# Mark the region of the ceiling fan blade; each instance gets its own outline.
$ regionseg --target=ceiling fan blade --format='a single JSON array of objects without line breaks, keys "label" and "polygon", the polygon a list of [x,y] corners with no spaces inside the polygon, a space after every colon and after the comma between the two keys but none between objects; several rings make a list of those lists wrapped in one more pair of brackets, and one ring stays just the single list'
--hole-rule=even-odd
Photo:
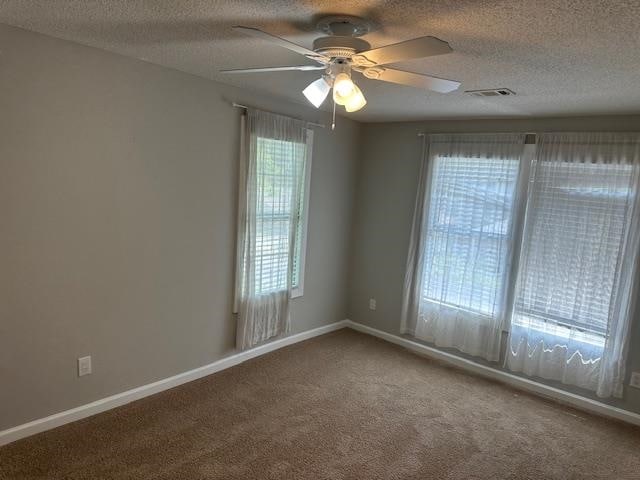
[{"label": "ceiling fan blade", "polygon": [[233,26],[233,30],[243,33],[247,35],[262,39],[305,56],[321,63],[328,63],[330,59],[329,58],[311,50],[284,39],[255,28],[240,26]]},{"label": "ceiling fan blade", "polygon": [[373,67],[362,71],[365,77],[378,80],[430,90],[442,93],[447,93],[458,89],[461,83],[456,81],[444,79],[427,75],[413,73],[399,70],[380,67]]},{"label": "ceiling fan blade", "polygon": [[291,71],[308,71],[325,70],[327,67],[323,65],[301,65],[299,66],[290,66],[270,67],[258,68],[236,69],[229,69],[219,71],[222,73],[257,73],[268,72]]},{"label": "ceiling fan blade", "polygon": [[437,38],[430,36],[426,36],[358,53],[352,57],[352,61],[358,65],[369,66],[376,64],[381,65],[413,59],[445,54],[449,53],[453,51],[449,44]]}]

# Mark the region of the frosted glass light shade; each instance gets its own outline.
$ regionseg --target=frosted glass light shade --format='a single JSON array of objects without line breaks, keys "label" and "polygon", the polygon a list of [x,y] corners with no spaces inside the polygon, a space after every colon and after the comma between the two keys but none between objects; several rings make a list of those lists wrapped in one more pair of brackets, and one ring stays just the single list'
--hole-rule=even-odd
[{"label": "frosted glass light shade", "polygon": [[346,112],[354,112],[359,110],[363,108],[367,103],[365,98],[360,89],[355,85],[354,86],[352,94],[348,96],[345,104],[344,104]]},{"label": "frosted glass light shade", "polygon": [[324,78],[320,78],[307,86],[302,92],[307,99],[317,108],[321,106],[328,94],[331,89],[331,87]]},{"label": "frosted glass light shade", "polygon": [[352,93],[355,86],[350,77],[347,73],[339,73],[336,77],[334,83],[334,90],[337,90],[338,94],[342,97],[347,97]]},{"label": "frosted glass light shade", "polygon": [[353,92],[349,95],[345,96],[341,95],[339,91],[335,88],[335,84],[333,90],[333,98],[334,102],[338,105],[346,105],[347,102],[353,93]]}]

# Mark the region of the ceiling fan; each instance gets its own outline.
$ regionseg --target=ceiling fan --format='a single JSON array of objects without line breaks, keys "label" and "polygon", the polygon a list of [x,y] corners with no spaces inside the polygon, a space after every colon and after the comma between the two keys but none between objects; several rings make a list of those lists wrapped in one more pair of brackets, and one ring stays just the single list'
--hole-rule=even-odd
[{"label": "ceiling fan", "polygon": [[449,53],[453,51],[448,43],[431,36],[425,36],[378,48],[371,49],[369,43],[359,37],[373,30],[373,23],[357,17],[342,15],[337,15],[321,18],[317,26],[319,31],[329,35],[315,40],[311,50],[255,28],[240,26],[232,27],[236,31],[265,40],[298,53],[317,63],[317,65],[307,65],[225,70],[220,71],[227,74],[290,71],[303,71],[324,70],[324,74],[305,88],[302,93],[318,109],[323,103],[333,88],[334,109],[336,104],[344,106],[347,112],[355,112],[364,107],[367,102],[362,92],[352,80],[352,72],[359,72],[367,78],[425,89],[443,93],[454,91],[460,86],[460,82],[390,68],[385,65],[407,60]]}]

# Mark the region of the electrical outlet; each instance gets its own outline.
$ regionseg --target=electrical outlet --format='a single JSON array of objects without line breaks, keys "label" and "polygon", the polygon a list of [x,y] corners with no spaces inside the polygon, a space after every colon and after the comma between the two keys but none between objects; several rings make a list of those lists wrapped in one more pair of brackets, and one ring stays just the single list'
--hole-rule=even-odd
[{"label": "electrical outlet", "polygon": [[376,299],[372,298],[370,298],[369,301],[369,309],[372,310],[376,310]]},{"label": "electrical outlet", "polygon": [[640,388],[640,372],[633,372],[631,376],[631,377],[629,385],[636,388]]},{"label": "electrical outlet", "polygon": [[93,373],[92,372],[92,367],[91,356],[84,356],[86,357],[82,357],[78,358],[78,375],[79,377]]}]

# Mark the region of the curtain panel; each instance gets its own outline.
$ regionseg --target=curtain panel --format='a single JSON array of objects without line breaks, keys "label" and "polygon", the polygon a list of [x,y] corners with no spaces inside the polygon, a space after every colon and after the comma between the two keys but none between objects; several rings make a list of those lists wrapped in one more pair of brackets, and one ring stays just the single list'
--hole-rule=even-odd
[{"label": "curtain panel", "polygon": [[449,347],[492,361],[499,361],[502,329],[505,321],[508,278],[511,267],[514,227],[514,214],[518,201],[518,185],[525,134],[455,134],[426,136],[415,205],[404,288],[400,331],[443,347]]},{"label": "curtain panel", "polygon": [[305,122],[279,115],[249,108],[242,118],[240,157],[237,250],[236,259],[236,278],[234,310],[238,314],[237,345],[238,349],[246,349],[290,330],[290,305],[296,238],[302,213],[301,199],[305,166],[309,155],[307,126]]},{"label": "curtain panel", "polygon": [[622,396],[626,354],[639,245],[639,215],[640,136],[636,134],[612,133],[549,133],[540,136],[535,160],[532,167],[518,277],[515,290],[509,342],[505,362],[511,370],[585,388],[601,397]]}]

